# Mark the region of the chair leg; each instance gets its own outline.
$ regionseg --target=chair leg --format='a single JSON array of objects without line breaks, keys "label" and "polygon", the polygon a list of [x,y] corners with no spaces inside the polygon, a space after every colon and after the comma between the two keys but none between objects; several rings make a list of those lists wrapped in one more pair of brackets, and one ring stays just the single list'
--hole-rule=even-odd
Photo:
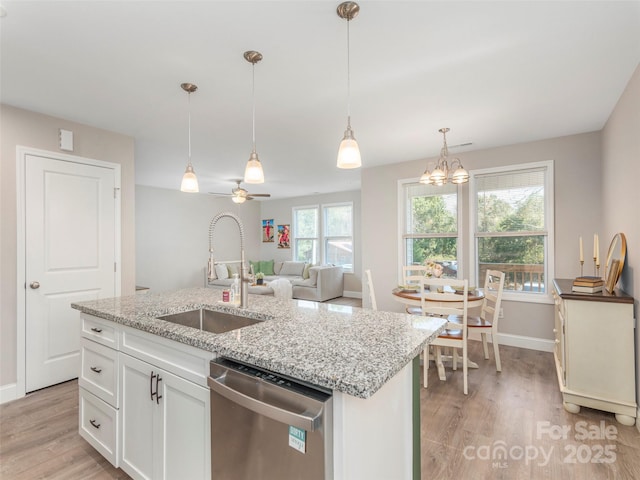
[{"label": "chair leg", "polygon": [[458,354],[457,348],[452,348],[452,370],[456,371],[457,370]]},{"label": "chair leg", "polygon": [[446,376],[444,366],[442,361],[441,348],[440,346],[436,346],[436,363],[440,380],[442,381],[446,381]]},{"label": "chair leg", "polygon": [[496,370],[497,372],[501,372],[501,364],[499,351],[499,347],[497,337],[496,335],[492,333],[492,338],[494,353],[496,365]]},{"label": "chair leg", "polygon": [[467,346],[465,342],[463,345],[463,390],[465,395],[468,395],[468,357]]},{"label": "chair leg", "polygon": [[482,332],[481,335],[483,346],[484,353],[484,357],[485,359],[489,359],[488,347],[487,342],[487,337],[486,333]]}]

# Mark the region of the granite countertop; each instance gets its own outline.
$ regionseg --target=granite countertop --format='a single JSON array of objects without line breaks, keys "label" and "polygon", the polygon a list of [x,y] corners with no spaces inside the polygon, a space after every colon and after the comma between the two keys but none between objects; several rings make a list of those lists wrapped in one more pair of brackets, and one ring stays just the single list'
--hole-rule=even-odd
[{"label": "granite countertop", "polygon": [[[165,293],[137,295],[73,303],[72,307],[82,312],[157,335],[314,384],[362,398],[368,398],[420,353],[425,344],[433,340],[444,328],[445,320],[398,313],[376,311],[354,307],[300,300],[285,300],[263,295],[249,295],[248,308],[244,309],[220,302],[220,291],[204,288],[192,288]],[[154,318],[163,315],[203,308],[232,313],[266,321],[222,334],[213,334]]]}]

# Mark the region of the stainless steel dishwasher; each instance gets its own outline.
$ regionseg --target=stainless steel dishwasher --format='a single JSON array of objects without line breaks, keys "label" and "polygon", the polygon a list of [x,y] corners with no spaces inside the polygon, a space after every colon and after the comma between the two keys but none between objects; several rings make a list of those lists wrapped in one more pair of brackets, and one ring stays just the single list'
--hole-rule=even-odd
[{"label": "stainless steel dishwasher", "polygon": [[333,478],[333,438],[332,397],[331,392],[287,377],[223,358],[211,361],[208,382],[211,392],[211,462],[212,480],[285,480],[289,479],[322,480]]}]

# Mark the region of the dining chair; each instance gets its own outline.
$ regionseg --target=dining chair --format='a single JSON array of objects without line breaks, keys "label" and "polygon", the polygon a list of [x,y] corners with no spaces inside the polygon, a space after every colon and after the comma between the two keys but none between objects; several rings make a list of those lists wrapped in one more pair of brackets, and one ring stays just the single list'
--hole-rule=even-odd
[{"label": "dining chair", "polygon": [[[403,286],[420,283],[419,282],[418,276],[424,276],[426,271],[427,267],[423,265],[404,265],[402,268],[403,272],[402,276],[402,280]],[[407,314],[418,315],[422,315],[422,311],[420,307],[406,306],[405,310]]]},{"label": "dining chair", "polygon": [[[453,369],[457,370],[457,351],[459,347],[462,351],[463,381],[463,394],[468,395],[468,356],[467,341],[468,331],[467,327],[468,311],[468,280],[433,278],[422,277],[421,284],[421,307],[423,315],[444,317],[448,320],[450,316],[461,319],[460,323],[448,322],[445,330],[429,344],[434,348],[435,354],[435,361],[441,381],[446,379],[442,357],[442,347],[449,347],[453,349],[452,361]],[[424,365],[423,380],[424,388],[428,388],[429,345],[423,351]],[[426,284],[439,290],[437,292],[427,292]]]},{"label": "dining chair", "polygon": [[[484,359],[489,359],[487,340],[487,334],[490,334],[493,347],[496,366],[496,371],[501,372],[501,364],[499,352],[498,335],[498,324],[505,279],[505,273],[495,270],[487,270],[485,278],[484,289],[484,297],[481,309],[480,316],[469,316],[467,322],[469,332],[476,332],[480,333],[483,345],[484,355]],[[450,317],[450,322],[461,324],[461,318],[459,317]]]},{"label": "dining chair", "polygon": [[372,270],[368,269],[363,273],[365,273],[366,281],[367,288],[372,310],[377,310],[377,304],[371,275],[371,271]]}]

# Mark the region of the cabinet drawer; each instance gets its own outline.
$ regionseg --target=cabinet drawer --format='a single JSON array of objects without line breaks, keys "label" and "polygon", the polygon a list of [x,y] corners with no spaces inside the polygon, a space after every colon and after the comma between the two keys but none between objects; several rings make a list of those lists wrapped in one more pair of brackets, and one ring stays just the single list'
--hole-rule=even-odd
[{"label": "cabinet drawer", "polygon": [[118,468],[118,411],[89,392],[80,387],[79,392],[79,434],[98,451],[114,466]]},{"label": "cabinet drawer", "polygon": [[114,322],[103,320],[93,316],[82,313],[81,317],[82,319],[82,337],[87,338],[111,348],[118,349],[118,337],[116,325]]},{"label": "cabinet drawer", "polygon": [[118,396],[117,392],[118,386],[117,376],[118,372],[118,360],[117,351],[116,351],[82,337],[81,342],[81,371],[79,379],[79,386],[87,390],[114,407],[118,408]]}]

